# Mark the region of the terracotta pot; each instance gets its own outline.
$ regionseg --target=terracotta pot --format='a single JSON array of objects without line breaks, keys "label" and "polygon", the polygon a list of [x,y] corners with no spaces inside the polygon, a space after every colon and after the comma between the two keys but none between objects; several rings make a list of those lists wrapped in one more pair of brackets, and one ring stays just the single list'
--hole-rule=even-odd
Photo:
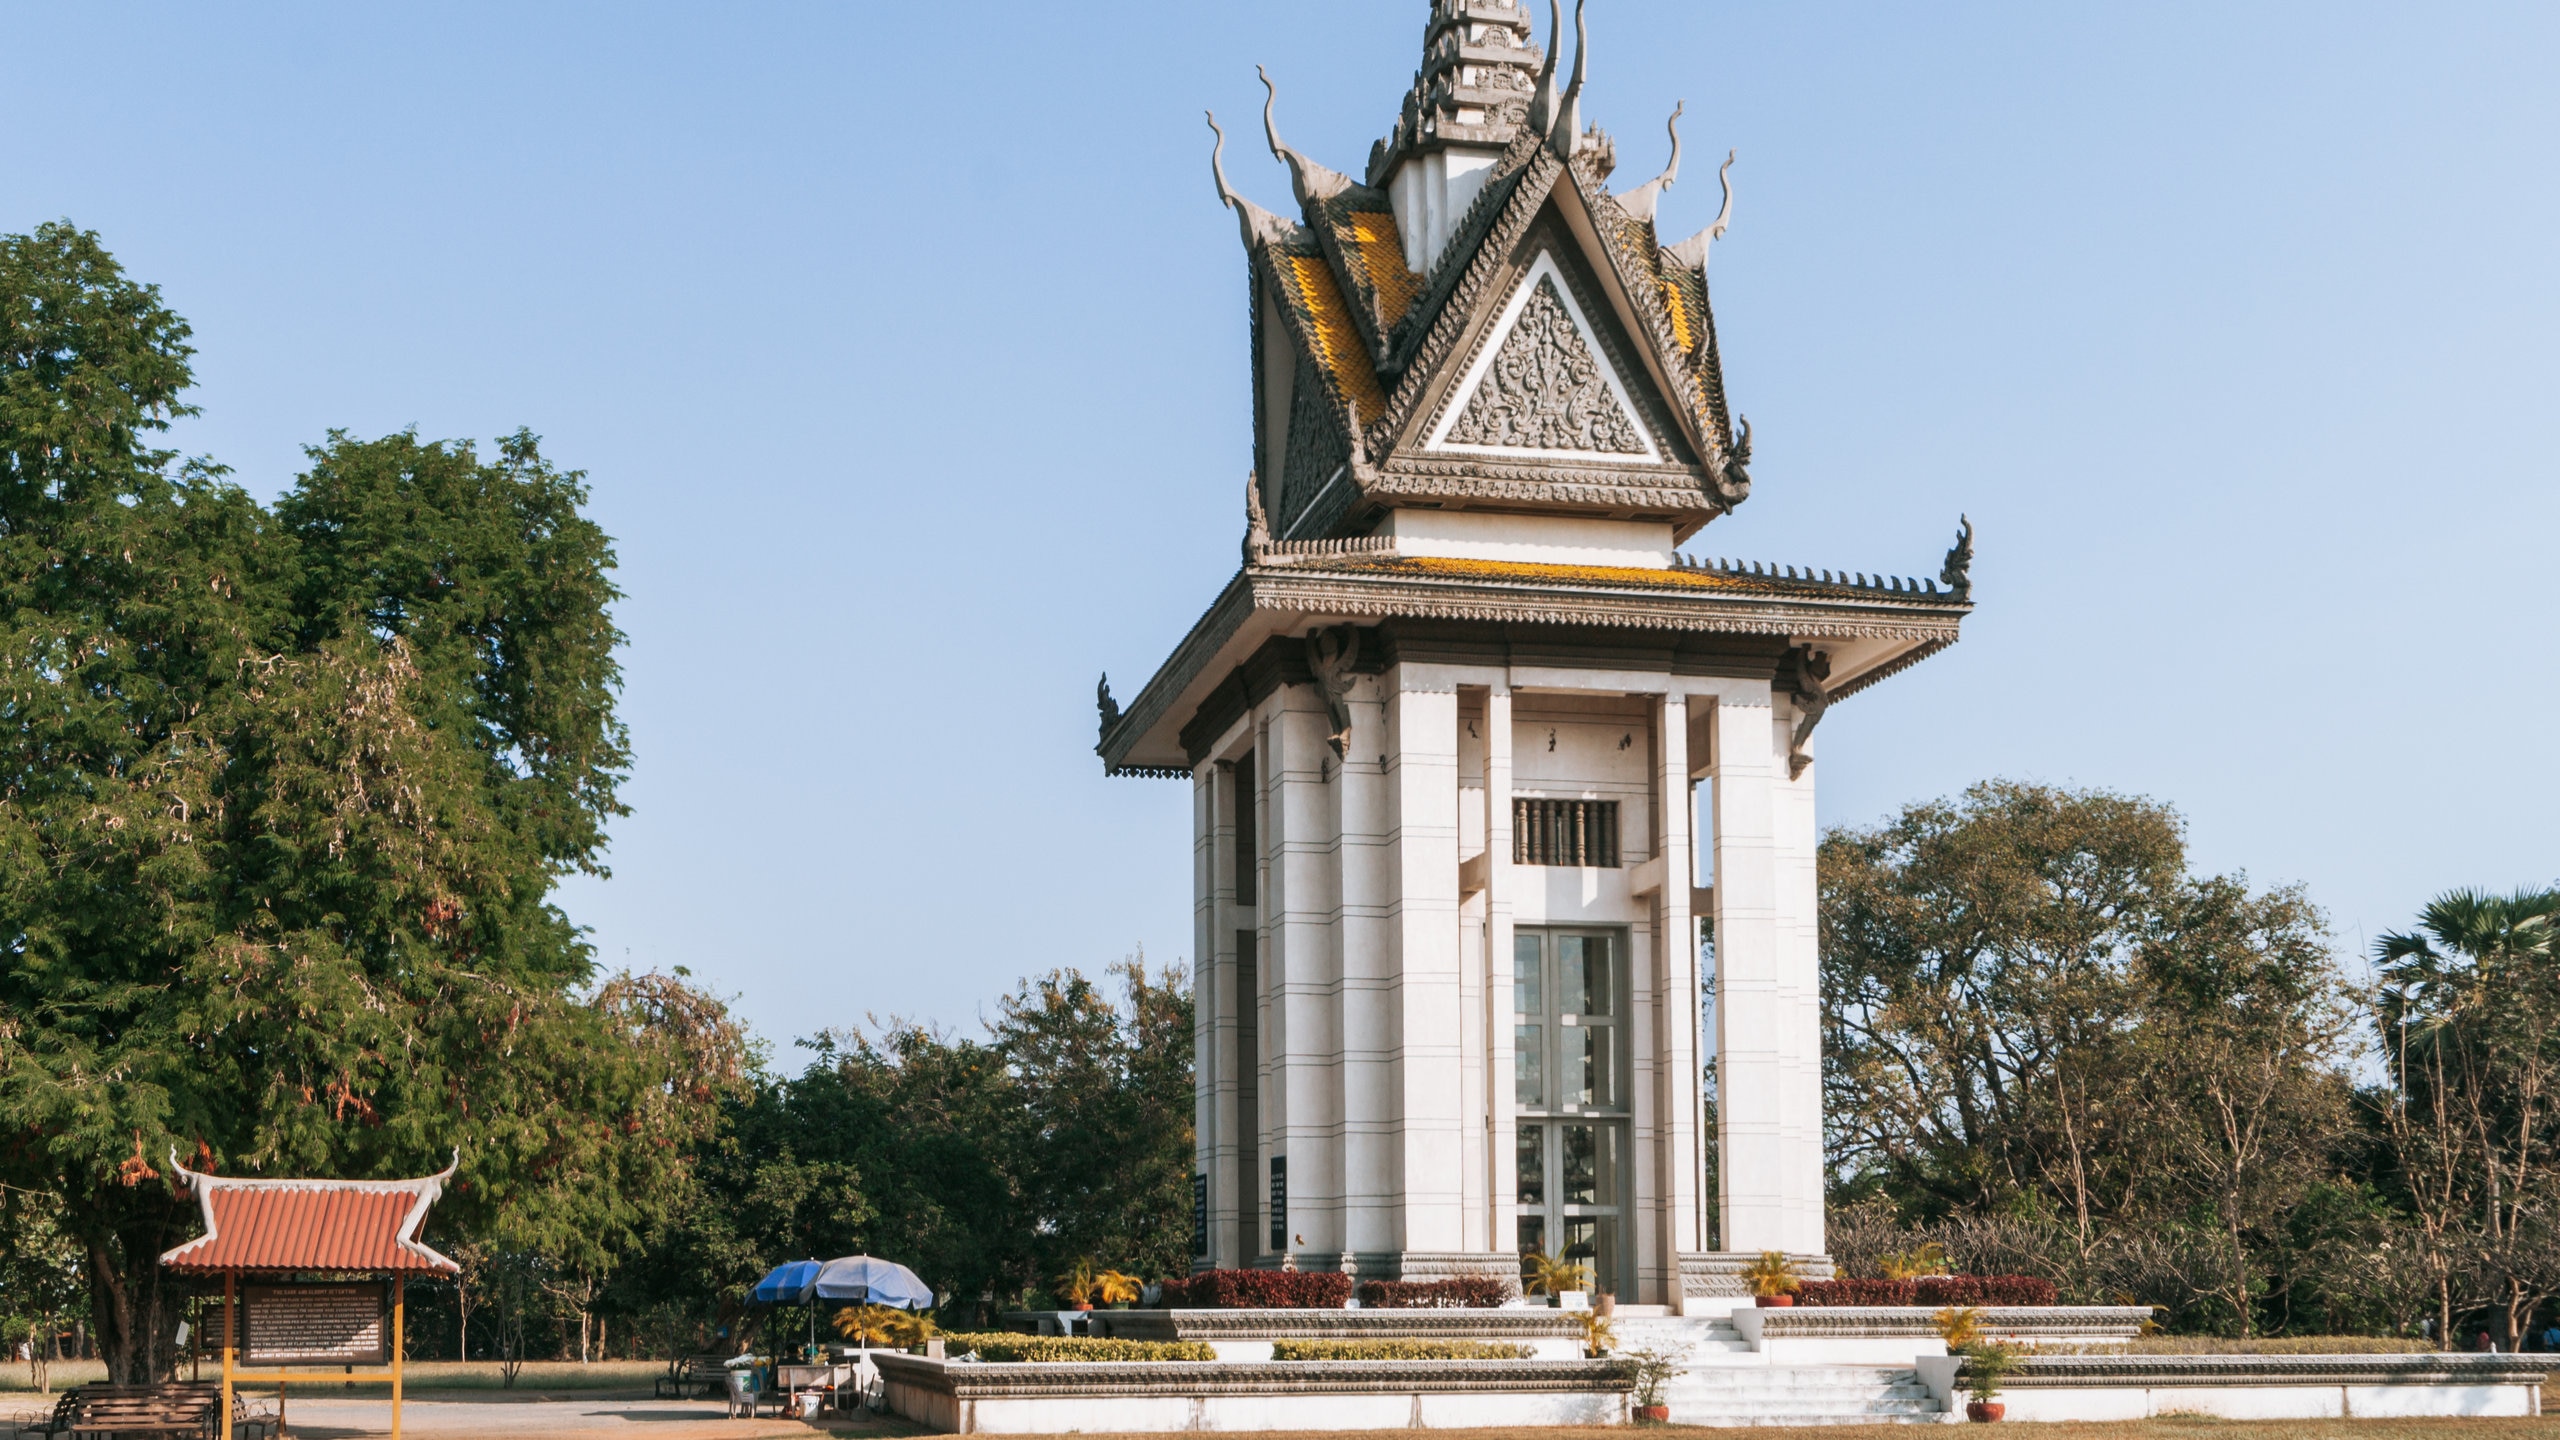
[{"label": "terracotta pot", "polygon": [[1593,1311],[1605,1319],[1614,1315],[1615,1300],[1614,1293],[1602,1292],[1593,1299]]},{"label": "terracotta pot", "polygon": [[1070,1308],[1075,1311],[1082,1312],[1086,1312],[1090,1311],[1095,1307],[1089,1302],[1074,1302]]},{"label": "terracotta pot", "polygon": [[2005,1414],[2005,1404],[1997,1401],[1973,1401],[1967,1403],[1966,1412],[1969,1420],[1979,1423],[1988,1423],[2001,1421]]},{"label": "terracotta pot", "polygon": [[1755,1297],[1755,1305],[1760,1308],[1791,1308],[1795,1302],[1795,1295],[1787,1293],[1782,1293],[1776,1295]]},{"label": "terracotta pot", "polygon": [[1669,1407],[1665,1405],[1635,1406],[1635,1416],[1641,1422],[1667,1423],[1669,1419]]}]

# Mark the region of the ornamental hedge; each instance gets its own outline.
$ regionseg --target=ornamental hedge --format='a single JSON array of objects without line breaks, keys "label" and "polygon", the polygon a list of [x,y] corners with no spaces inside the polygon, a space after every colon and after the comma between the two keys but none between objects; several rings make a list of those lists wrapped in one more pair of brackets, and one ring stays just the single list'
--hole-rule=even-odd
[{"label": "ornamental hedge", "polygon": [[1359,1296],[1363,1307],[1390,1309],[1446,1308],[1498,1308],[1515,1294],[1513,1283],[1503,1277],[1478,1275],[1417,1282],[1371,1281],[1359,1285]]},{"label": "ornamental hedge", "polygon": [[1527,1344],[1468,1340],[1394,1339],[1326,1340],[1314,1339],[1280,1339],[1273,1342],[1273,1361],[1387,1360],[1523,1360],[1533,1357],[1533,1348]]},{"label": "ornamental hedge", "polygon": [[1928,1276],[1911,1279],[1845,1279],[1804,1281],[1795,1295],[1798,1306],[2051,1306],[2058,1302],[2058,1289],[2052,1281],[2032,1276]]},{"label": "ornamental hedge", "polygon": [[1182,1279],[1166,1280],[1161,1286],[1162,1304],[1169,1309],[1243,1308],[1248,1309],[1340,1309],[1351,1296],[1352,1277],[1335,1271],[1210,1270]]},{"label": "ornamental hedge", "polygon": [[944,1336],[948,1356],[974,1353],[981,1362],[1001,1363],[1111,1362],[1116,1361],[1215,1361],[1215,1350],[1203,1341],[1142,1341],[1110,1338],[1039,1336],[997,1332],[993,1333],[951,1333]]}]

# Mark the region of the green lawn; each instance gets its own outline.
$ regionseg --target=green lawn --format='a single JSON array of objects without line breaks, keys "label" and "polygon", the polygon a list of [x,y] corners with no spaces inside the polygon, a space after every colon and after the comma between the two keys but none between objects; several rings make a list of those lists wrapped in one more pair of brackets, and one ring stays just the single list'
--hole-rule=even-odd
[{"label": "green lawn", "polygon": [[[493,1362],[412,1361],[406,1368],[406,1388],[411,1394],[443,1391],[496,1392],[532,1399],[565,1394],[592,1395],[599,1392],[648,1393],[655,1379],[666,1372],[663,1361],[611,1361],[582,1365],[575,1362],[528,1362],[512,1391],[505,1390],[499,1366]],[[65,1362],[52,1367],[50,1379],[54,1390],[105,1380],[103,1366],[96,1362]],[[26,1365],[13,1363],[0,1370],[0,1392],[27,1392],[33,1388]],[[357,1373],[355,1393],[389,1391],[387,1371]],[[294,1388],[342,1392],[349,1387],[321,1382],[314,1386],[297,1381]],[[207,1379],[218,1377],[218,1362],[209,1358],[202,1371]],[[191,1372],[182,1364],[181,1376]]]}]

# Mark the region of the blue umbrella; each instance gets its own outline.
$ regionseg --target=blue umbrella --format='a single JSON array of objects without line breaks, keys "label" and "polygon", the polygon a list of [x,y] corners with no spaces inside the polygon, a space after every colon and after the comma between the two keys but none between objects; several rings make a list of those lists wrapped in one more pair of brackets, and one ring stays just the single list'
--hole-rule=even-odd
[{"label": "blue umbrella", "polygon": [[868,1256],[852,1256],[829,1261],[817,1273],[808,1292],[819,1300],[877,1304],[914,1310],[929,1309],[935,1304],[933,1292],[906,1266]]},{"label": "blue umbrella", "polygon": [[811,1285],[824,1267],[821,1262],[805,1260],[785,1263],[776,1267],[758,1282],[750,1292],[749,1302],[763,1304],[804,1303],[810,1298]]}]

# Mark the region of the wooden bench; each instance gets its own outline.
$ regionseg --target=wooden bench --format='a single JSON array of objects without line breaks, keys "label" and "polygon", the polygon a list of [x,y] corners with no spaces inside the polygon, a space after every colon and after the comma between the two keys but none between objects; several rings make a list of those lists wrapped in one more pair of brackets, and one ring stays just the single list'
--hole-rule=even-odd
[{"label": "wooden bench", "polygon": [[[138,1386],[90,1385],[65,1393],[46,1429],[29,1432],[66,1437],[155,1435],[193,1437],[219,1436],[220,1385],[201,1381],[170,1384]],[[271,1440],[277,1426],[273,1415],[252,1410],[236,1390],[232,1400],[233,1440]]]},{"label": "wooden bench", "polygon": [[195,1385],[145,1386],[84,1386],[71,1395],[76,1405],[67,1432],[71,1437],[155,1435],[198,1438],[218,1431],[219,1387]]},{"label": "wooden bench", "polygon": [[694,1355],[679,1361],[672,1373],[658,1377],[653,1388],[657,1398],[684,1399],[688,1387],[704,1395],[723,1394],[727,1388],[725,1357],[714,1355]]},{"label": "wooden bench", "polygon": [[65,1392],[57,1398],[47,1419],[30,1423],[22,1421],[12,1433],[18,1437],[39,1436],[51,1438],[67,1435],[77,1410],[76,1389]]}]

